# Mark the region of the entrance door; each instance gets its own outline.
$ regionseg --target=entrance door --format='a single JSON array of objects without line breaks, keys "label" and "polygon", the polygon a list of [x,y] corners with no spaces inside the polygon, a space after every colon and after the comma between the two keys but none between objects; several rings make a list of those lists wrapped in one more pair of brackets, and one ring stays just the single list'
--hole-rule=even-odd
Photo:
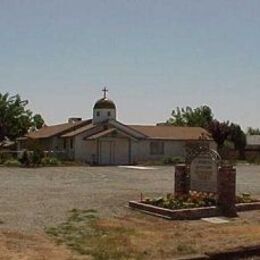
[{"label": "entrance door", "polygon": [[114,142],[112,141],[101,141],[100,146],[100,163],[104,165],[107,165],[114,164]]},{"label": "entrance door", "polygon": [[130,163],[130,155],[129,157],[130,149],[130,144],[128,139],[121,138],[116,140],[115,151],[115,163],[118,165],[126,165]]}]

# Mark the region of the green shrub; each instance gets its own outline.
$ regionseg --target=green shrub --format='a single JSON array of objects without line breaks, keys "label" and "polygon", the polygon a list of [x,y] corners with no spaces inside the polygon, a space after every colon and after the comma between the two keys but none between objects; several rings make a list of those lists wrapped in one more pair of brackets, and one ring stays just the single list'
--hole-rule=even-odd
[{"label": "green shrub", "polygon": [[260,164],[260,156],[259,155],[255,155],[253,156],[249,156],[247,159],[248,163],[253,164]]},{"label": "green shrub", "polygon": [[28,167],[31,165],[31,160],[29,152],[28,152],[26,149],[23,153],[21,158],[20,161],[23,166]]},{"label": "green shrub", "polygon": [[43,166],[59,166],[61,163],[57,158],[53,157],[44,157],[46,158],[42,158],[41,163]]},{"label": "green shrub", "polygon": [[15,159],[12,159],[8,160],[4,162],[4,166],[11,167],[20,167],[21,165],[20,161],[19,161]]},{"label": "green shrub", "polygon": [[147,198],[142,201],[144,203],[148,204],[169,209],[178,209],[193,208],[209,206],[215,206],[216,204],[216,195],[213,193],[198,192],[194,191],[190,191],[189,195],[178,195],[176,196],[172,194],[167,194],[166,197],[151,198]]},{"label": "green shrub", "polygon": [[13,158],[12,154],[5,152],[0,152],[0,164],[4,164],[7,160],[12,160]]},{"label": "green shrub", "polygon": [[65,166],[69,167],[72,166],[89,166],[91,165],[86,162],[83,162],[75,160],[62,160],[62,165]]},{"label": "green shrub", "polygon": [[255,202],[259,201],[255,198],[252,198],[250,193],[245,192],[245,193],[240,194],[242,195],[237,195],[236,198],[236,203],[246,203]]},{"label": "green shrub", "polygon": [[185,159],[181,157],[167,157],[163,159],[163,164],[168,165],[175,165],[180,163],[184,163],[185,161]]},{"label": "green shrub", "polygon": [[163,161],[161,160],[147,160],[143,161],[136,161],[134,165],[147,166],[158,166],[163,165]]},{"label": "green shrub", "polygon": [[32,163],[35,167],[36,166],[40,165],[42,160],[44,156],[44,155],[43,151],[37,148],[34,150],[33,149],[32,158]]}]

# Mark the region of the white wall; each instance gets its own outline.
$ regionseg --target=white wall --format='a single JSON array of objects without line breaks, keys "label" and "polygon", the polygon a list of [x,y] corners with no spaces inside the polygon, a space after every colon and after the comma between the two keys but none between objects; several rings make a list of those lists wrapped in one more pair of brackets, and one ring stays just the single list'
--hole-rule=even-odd
[{"label": "white wall", "polygon": [[[109,119],[113,119],[116,120],[116,110],[114,109],[94,109],[93,112],[93,123],[95,124]],[[110,116],[108,116],[108,114],[110,111]],[[97,114],[98,113],[101,115],[97,116]]]},{"label": "white wall", "polygon": [[[164,140],[157,140],[161,142],[164,142],[164,154],[160,155],[154,155],[150,153],[150,143],[156,140],[143,140],[141,141],[136,141],[138,142],[132,141],[131,144],[132,150],[131,157],[131,162],[134,163],[139,161],[154,160],[160,160],[169,157],[182,157],[184,158],[186,154],[186,141],[180,141],[168,140],[162,141]],[[216,144],[214,141],[210,142],[210,148],[215,150],[216,148]]]},{"label": "white wall", "polygon": [[[95,159],[95,161],[99,160],[100,162],[102,155],[98,154],[98,150],[100,151],[101,151],[100,146],[103,140],[104,141],[109,141],[113,142],[113,162],[116,164],[128,164],[129,162],[129,140],[126,138],[114,138],[112,137],[100,138],[98,142],[95,140],[88,140],[90,141],[83,140],[85,134],[81,134],[75,137],[75,160],[83,161],[84,162],[93,163],[93,159]],[[99,145],[99,149],[98,149],[98,145]]]},{"label": "white wall", "polygon": [[156,140],[144,140],[142,141],[136,141],[138,142],[132,141],[132,144],[131,142],[132,150],[131,159],[132,163],[140,161],[153,160],[160,160],[167,157],[174,157],[178,156],[183,157],[185,156],[185,141],[175,141],[167,140],[163,141],[164,143],[164,154],[160,155],[152,155],[150,152],[150,143]]},{"label": "white wall", "polygon": [[[85,162],[93,163],[93,159],[100,160],[100,155],[98,155],[98,149],[100,152],[100,142],[105,141],[110,141],[114,142],[114,164],[124,164],[128,163],[129,155],[129,139],[120,137],[108,137],[100,138],[99,141],[95,140],[88,140],[90,141],[83,140],[84,136],[84,133],[74,137],[74,147],[73,152],[69,147],[69,138],[68,140],[67,147],[68,147],[67,151],[70,156],[73,156],[73,159]],[[167,157],[185,157],[186,149],[185,151],[186,141],[180,141],[164,140],[164,155],[152,155],[150,152],[150,143],[156,140],[147,140],[135,141],[131,140],[130,146],[131,150],[130,154],[131,162],[132,163],[149,160],[161,160]],[[215,142],[211,142],[209,146],[213,149],[217,148]]]},{"label": "white wall", "polygon": [[93,163],[93,159],[97,158],[97,141],[93,140],[89,141],[85,140],[83,140],[84,136],[84,133],[81,134],[76,136],[75,139],[75,160],[83,161],[84,162]]}]

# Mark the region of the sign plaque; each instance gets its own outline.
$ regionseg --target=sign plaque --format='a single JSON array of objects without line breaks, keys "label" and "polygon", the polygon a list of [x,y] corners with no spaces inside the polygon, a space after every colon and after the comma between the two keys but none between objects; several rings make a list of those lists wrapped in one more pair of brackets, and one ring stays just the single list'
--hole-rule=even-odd
[{"label": "sign plaque", "polygon": [[190,167],[190,189],[192,190],[204,192],[217,192],[217,180],[218,168],[218,164],[215,159],[211,154],[210,151],[203,151],[196,156],[192,161]]}]

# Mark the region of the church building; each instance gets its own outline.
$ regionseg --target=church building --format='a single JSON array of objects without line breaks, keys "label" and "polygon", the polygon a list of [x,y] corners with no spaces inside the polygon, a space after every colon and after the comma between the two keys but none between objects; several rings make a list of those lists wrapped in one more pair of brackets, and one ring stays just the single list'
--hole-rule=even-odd
[{"label": "church building", "polygon": [[120,165],[133,164],[146,161],[159,160],[170,157],[185,157],[185,148],[188,143],[197,141],[203,136],[205,141],[209,142],[211,147],[215,149],[215,143],[208,132],[204,129],[199,127],[179,127],[164,125],[127,125],[122,123],[117,120],[117,111],[115,103],[111,100],[107,98],[107,89],[103,88],[104,96],[95,103],[93,109],[93,115],[92,119],[83,120],[80,118],[69,118],[67,123],[56,125],[46,126],[35,132],[28,133],[25,137],[18,140],[18,150],[22,150],[28,148],[28,142],[37,142],[44,151],[51,151],[54,153],[61,153],[66,159],[75,160],[97,165]]}]

